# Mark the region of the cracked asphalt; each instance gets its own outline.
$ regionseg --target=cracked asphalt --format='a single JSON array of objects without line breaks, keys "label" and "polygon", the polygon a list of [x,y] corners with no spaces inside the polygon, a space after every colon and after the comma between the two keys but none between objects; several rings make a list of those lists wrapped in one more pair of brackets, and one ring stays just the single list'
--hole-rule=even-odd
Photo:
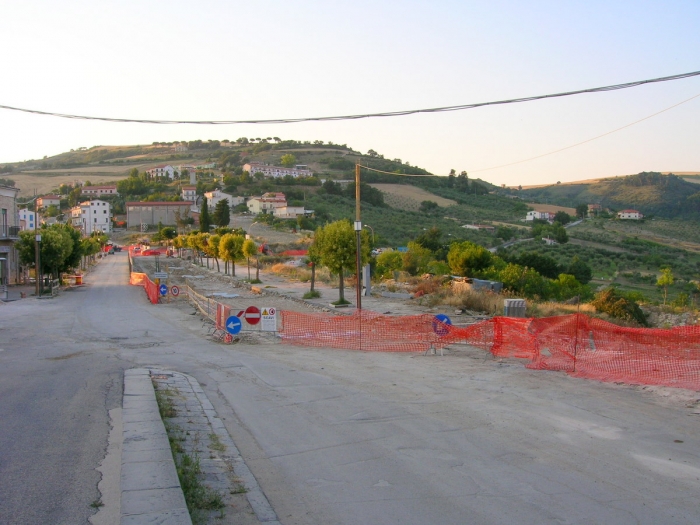
[{"label": "cracked asphalt", "polygon": [[82,524],[96,510],[89,505],[99,498],[97,467],[106,453],[109,410],[120,405],[123,369],[152,366],[186,374],[196,378],[282,524],[539,524],[543,523],[700,524],[697,494],[700,487],[700,393],[680,390],[600,383],[569,377],[561,373],[527,370],[518,360],[497,360],[472,347],[452,346],[441,356],[371,353],[289,346],[270,339],[245,338],[238,344],[224,345],[208,341],[200,316],[183,302],[151,306],[141,288],[128,286],[126,253],[107,257],[86,279],[87,286],[50,300],[21,300],[3,307],[0,317],[0,524]]}]

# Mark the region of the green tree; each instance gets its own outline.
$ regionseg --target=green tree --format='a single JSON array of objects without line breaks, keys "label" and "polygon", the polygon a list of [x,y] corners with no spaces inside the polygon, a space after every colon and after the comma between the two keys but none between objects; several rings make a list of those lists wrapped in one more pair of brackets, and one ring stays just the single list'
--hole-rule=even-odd
[{"label": "green tree", "polygon": [[217,272],[220,272],[219,258],[220,256],[219,249],[220,251],[220,243],[221,237],[217,234],[211,234],[206,239],[205,252],[207,255],[215,260],[217,267]]},{"label": "green tree", "polygon": [[664,293],[664,300],[663,304],[666,305],[667,299],[667,295],[668,287],[674,284],[674,277],[671,268],[667,267],[661,269],[661,274],[656,283],[656,286],[663,287]]},{"label": "green tree", "polygon": [[235,277],[235,261],[240,259],[243,255],[242,248],[245,240],[243,236],[234,234],[226,234],[221,237],[219,248],[219,252],[222,258],[226,262],[225,271],[227,274],[229,262],[231,267],[231,274]]},{"label": "green tree", "polygon": [[242,254],[247,258],[248,277],[249,281],[251,279],[250,272],[250,258],[257,256],[257,246],[255,242],[251,239],[246,239],[242,246]]},{"label": "green tree", "polygon": [[554,217],[554,222],[557,222],[562,225],[568,224],[571,220],[571,216],[567,213],[561,210],[557,211]]},{"label": "green tree", "polygon": [[297,162],[297,158],[292,154],[286,154],[281,157],[280,163],[281,161],[282,166],[289,168],[294,167]]},{"label": "green tree", "polygon": [[217,226],[221,227],[225,227],[229,225],[230,221],[230,213],[231,215],[230,205],[228,199],[224,198],[219,201],[215,206],[214,212],[212,218],[213,223]]},{"label": "green tree", "polygon": [[321,251],[316,236],[313,243],[309,247],[308,251],[307,256],[311,270],[310,289],[310,294],[314,294],[315,290],[315,286],[316,268],[321,262]]},{"label": "green tree", "polygon": [[200,212],[200,231],[203,233],[208,233],[210,229],[211,225],[211,220],[208,208],[207,198],[203,196],[202,204]]},{"label": "green tree", "polygon": [[429,249],[416,242],[409,242],[407,246],[409,250],[403,254],[402,258],[403,262],[402,269],[411,275],[415,275],[427,273],[429,269],[429,265],[434,259],[433,252]]},{"label": "green tree", "polygon": [[567,269],[566,273],[574,276],[579,283],[583,284],[587,284],[592,278],[592,270],[590,266],[584,262],[580,260],[578,256],[574,256],[571,261]]},{"label": "green tree", "polygon": [[376,272],[380,277],[390,277],[393,272],[401,270],[403,266],[403,253],[396,251],[384,251],[377,256]]},{"label": "green tree", "polygon": [[588,212],[588,205],[583,203],[576,206],[576,216],[582,219],[586,217]]},{"label": "green tree", "polygon": [[[344,295],[344,270],[355,266],[356,254],[356,236],[351,223],[347,220],[339,220],[316,230],[314,242],[318,243],[321,256],[321,264],[339,277],[339,299],[337,304],[347,304]],[[362,231],[361,253],[360,257],[363,264],[369,260],[369,239],[366,231]]]},{"label": "green tree", "polygon": [[415,243],[416,243],[432,252],[438,252],[442,248],[442,244],[441,240],[442,236],[442,231],[437,227],[434,226],[429,229],[425,231],[415,239]]},{"label": "green tree", "polygon": [[448,253],[447,259],[451,269],[454,274],[464,276],[471,276],[480,271],[485,269],[491,264],[493,256],[487,249],[468,241],[452,244]]}]

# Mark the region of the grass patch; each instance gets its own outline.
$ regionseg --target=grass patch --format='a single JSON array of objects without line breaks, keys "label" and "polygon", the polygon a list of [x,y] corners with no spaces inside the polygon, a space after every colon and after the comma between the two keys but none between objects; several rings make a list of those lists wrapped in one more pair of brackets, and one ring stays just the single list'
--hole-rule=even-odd
[{"label": "grass patch", "polygon": [[[166,430],[170,444],[179,480],[192,521],[196,524],[207,522],[207,511],[222,510],[225,506],[222,495],[203,484],[201,480],[202,473],[197,445],[198,440],[195,436],[193,451],[190,455],[181,444],[186,440],[180,427],[170,423],[168,419],[174,417],[176,413],[172,399],[178,393],[171,389],[159,390],[156,382],[154,381],[156,399]],[[218,445],[225,448],[216,435],[211,433],[210,438],[214,446]]]},{"label": "grass patch", "polygon": [[307,292],[303,295],[303,299],[310,299],[317,298],[321,297],[321,293],[317,290]]},{"label": "grass patch", "polygon": [[349,301],[345,299],[340,299],[338,300],[331,303],[331,304],[335,306],[349,305],[351,304],[350,301]]},{"label": "grass patch", "polygon": [[209,448],[216,451],[223,452],[226,450],[226,446],[221,442],[219,436],[214,433],[210,433],[208,437],[209,437],[210,441]]}]

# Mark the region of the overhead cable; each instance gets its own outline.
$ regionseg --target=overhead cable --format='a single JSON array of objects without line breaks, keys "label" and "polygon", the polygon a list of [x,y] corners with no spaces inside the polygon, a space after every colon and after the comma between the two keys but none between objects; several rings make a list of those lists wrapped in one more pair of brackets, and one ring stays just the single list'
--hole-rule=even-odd
[{"label": "overhead cable", "polygon": [[92,116],[69,114],[14,107],[7,105],[0,105],[0,109],[3,109],[47,116],[71,119],[126,123],[153,124],[171,125],[176,124],[217,125],[252,124],[281,124],[307,122],[354,120],[368,118],[401,116],[424,113],[433,113],[458,111],[493,105],[502,105],[583,94],[620,90],[648,84],[684,79],[700,75],[699,71],[657,78],[566,92],[495,101],[431,108],[337,116],[269,119],[235,120],[179,120],[135,119]]}]

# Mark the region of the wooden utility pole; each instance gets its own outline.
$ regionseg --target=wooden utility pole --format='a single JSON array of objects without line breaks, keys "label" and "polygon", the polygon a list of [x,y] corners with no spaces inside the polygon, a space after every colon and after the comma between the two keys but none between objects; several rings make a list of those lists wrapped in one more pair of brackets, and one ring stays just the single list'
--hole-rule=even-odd
[{"label": "wooden utility pole", "polygon": [[362,310],[361,301],[362,290],[361,269],[361,234],[362,226],[360,208],[360,165],[356,163],[355,170],[355,182],[356,214],[354,228],[356,235],[356,295],[357,309]]}]

